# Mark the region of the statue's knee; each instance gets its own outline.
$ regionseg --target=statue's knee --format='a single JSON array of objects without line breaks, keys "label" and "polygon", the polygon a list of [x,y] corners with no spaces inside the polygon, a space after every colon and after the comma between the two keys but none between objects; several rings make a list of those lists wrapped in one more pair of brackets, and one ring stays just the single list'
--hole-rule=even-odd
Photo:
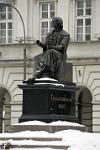
[{"label": "statue's knee", "polygon": [[61,60],[58,71],[57,72],[57,79],[61,81],[70,82],[72,82],[72,64],[70,63],[62,62]]}]

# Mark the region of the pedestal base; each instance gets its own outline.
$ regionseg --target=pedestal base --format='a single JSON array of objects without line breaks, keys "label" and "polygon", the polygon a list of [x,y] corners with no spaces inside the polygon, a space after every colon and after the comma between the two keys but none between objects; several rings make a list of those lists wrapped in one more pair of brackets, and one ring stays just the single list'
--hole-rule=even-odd
[{"label": "pedestal base", "polygon": [[75,116],[75,93],[77,88],[76,88],[75,84],[71,83],[66,85],[59,83],[59,81],[53,79],[48,81],[42,80],[44,81],[38,80],[32,85],[23,84],[25,85],[19,85],[19,89],[20,87],[23,91],[23,106],[22,115],[19,119],[19,122],[30,121],[36,120],[40,121],[49,122],[61,120],[62,121],[78,122],[78,120]]},{"label": "pedestal base", "polygon": [[74,130],[87,131],[87,128],[83,125],[77,124],[79,123],[74,123],[63,121],[58,121],[50,123],[46,123],[38,121],[27,121],[29,122],[24,122],[16,124],[13,124],[11,127],[10,133],[11,132],[17,132],[29,130],[32,131],[45,131],[51,133],[57,132],[63,130],[67,130],[71,129]]}]

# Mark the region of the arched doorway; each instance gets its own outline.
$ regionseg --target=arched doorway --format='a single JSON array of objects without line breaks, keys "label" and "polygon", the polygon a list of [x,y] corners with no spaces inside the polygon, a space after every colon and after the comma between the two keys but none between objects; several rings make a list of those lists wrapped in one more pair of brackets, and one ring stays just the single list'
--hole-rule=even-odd
[{"label": "arched doorway", "polygon": [[11,104],[10,106],[11,99],[10,92],[9,94],[8,90],[2,87],[0,87],[0,132],[8,132],[11,124]]},{"label": "arched doorway", "polygon": [[81,87],[81,92],[79,93],[78,102],[78,113],[79,123],[85,125],[88,129],[89,132],[92,132],[92,102],[91,104],[92,100],[92,96],[91,93],[88,88],[84,87]]}]

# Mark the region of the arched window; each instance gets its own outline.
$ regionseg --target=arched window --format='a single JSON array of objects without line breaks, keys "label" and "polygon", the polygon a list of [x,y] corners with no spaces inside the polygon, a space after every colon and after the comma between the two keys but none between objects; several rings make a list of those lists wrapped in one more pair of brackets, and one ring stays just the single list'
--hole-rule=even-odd
[{"label": "arched window", "polygon": [[79,95],[78,100],[78,115],[79,123],[85,125],[90,133],[92,130],[92,96],[90,90],[85,87],[79,87],[82,89]]},{"label": "arched window", "polygon": [[11,100],[11,96],[7,89],[3,88],[5,87],[0,87],[0,132],[9,132],[9,131],[11,124],[11,103],[10,105]]}]

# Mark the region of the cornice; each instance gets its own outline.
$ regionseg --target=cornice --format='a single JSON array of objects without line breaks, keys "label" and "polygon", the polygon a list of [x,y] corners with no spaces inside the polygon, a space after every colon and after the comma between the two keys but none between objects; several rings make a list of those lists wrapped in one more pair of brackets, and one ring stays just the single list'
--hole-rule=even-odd
[{"label": "cornice", "polygon": [[[23,60],[19,59],[20,60],[17,59],[15,60],[0,60],[0,67],[23,67],[24,65]],[[28,67],[32,66],[31,62],[29,61],[31,60],[27,60],[26,63],[27,68]]]}]

